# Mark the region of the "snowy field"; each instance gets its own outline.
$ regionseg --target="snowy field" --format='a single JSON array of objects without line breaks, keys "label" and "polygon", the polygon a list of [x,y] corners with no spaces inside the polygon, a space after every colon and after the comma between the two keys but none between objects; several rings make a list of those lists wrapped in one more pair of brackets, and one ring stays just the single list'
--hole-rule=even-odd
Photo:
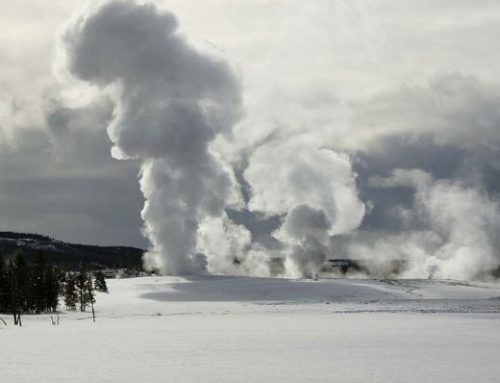
[{"label": "snowy field", "polygon": [[110,294],[99,294],[97,298],[97,322],[93,323],[89,313],[62,313],[59,326],[51,326],[50,316],[24,316],[22,328],[13,327],[11,317],[3,315],[9,326],[0,325],[0,382],[330,382],[498,382],[500,378],[500,285],[491,283],[466,283],[447,281],[411,281],[335,280],[303,281],[234,277],[184,278],[166,277],[108,280]]}]

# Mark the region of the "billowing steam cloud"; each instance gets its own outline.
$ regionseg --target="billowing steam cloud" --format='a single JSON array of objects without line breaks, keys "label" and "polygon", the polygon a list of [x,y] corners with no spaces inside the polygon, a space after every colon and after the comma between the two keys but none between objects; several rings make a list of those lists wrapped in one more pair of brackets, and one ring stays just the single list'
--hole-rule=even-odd
[{"label": "billowing steam cloud", "polygon": [[146,200],[142,215],[145,223],[144,232],[151,242],[151,247],[145,257],[146,264],[171,274],[184,274],[203,271],[205,259],[197,253],[197,236],[200,223],[207,217],[223,217],[226,204],[234,191],[230,173],[210,150],[210,144],[218,134],[230,134],[233,126],[240,116],[240,90],[238,80],[226,62],[194,48],[177,30],[177,20],[172,14],[158,11],[153,5],[139,5],[132,1],[113,1],[102,3],[93,3],[66,24],[60,38],[59,65],[75,77],[107,90],[115,102],[113,119],[106,129],[114,145],[112,153],[118,159],[139,159],[142,163],[140,185]]},{"label": "billowing steam cloud", "polygon": [[[423,220],[436,240],[430,251],[422,251],[419,256],[415,256],[409,259],[413,264],[407,269],[410,276],[427,277],[470,279],[482,272],[490,271],[497,265],[496,250],[498,244],[497,233],[500,228],[500,217],[498,204],[476,188],[468,187],[457,181],[435,181],[426,173],[418,170],[408,171],[394,171],[394,175],[386,179],[373,179],[374,183],[382,187],[411,186],[415,188],[415,210],[418,215],[417,219]],[[421,249],[428,241],[421,240],[418,245]]]},{"label": "billowing steam cloud", "polygon": [[252,188],[252,197],[249,203],[251,209],[270,215],[284,215],[284,222],[275,235],[284,245],[287,258],[287,270],[290,275],[313,276],[329,255],[329,240],[330,236],[348,233],[358,227],[364,215],[364,204],[358,199],[354,175],[349,157],[315,145],[299,135],[279,143],[272,142],[258,149],[251,159],[245,175]]},{"label": "billowing steam cloud", "polygon": [[[264,249],[252,243],[251,233],[245,228],[231,221],[224,210],[238,199],[232,172],[211,150],[211,144],[219,134],[229,135],[240,116],[240,89],[238,80],[227,63],[195,48],[177,31],[177,21],[173,15],[158,11],[153,5],[138,5],[130,0],[92,4],[66,25],[60,39],[60,55],[58,65],[75,77],[97,86],[109,93],[115,102],[114,116],[107,129],[114,146],[112,152],[115,158],[141,160],[140,186],[146,200],[142,215],[145,223],[144,230],[152,245],[145,257],[146,265],[173,274],[197,273],[206,269],[217,272],[269,275],[269,256]],[[283,216],[283,223],[274,235],[281,243],[286,259],[287,275],[313,276],[329,254],[329,237],[349,232],[358,227],[364,214],[364,206],[357,196],[354,174],[348,157],[308,141],[298,135],[278,144],[271,142],[253,153],[244,175],[251,188],[250,210],[269,216]]]},{"label": "billowing steam cloud", "polygon": [[[372,98],[349,100],[316,78],[307,82],[307,77],[321,60],[313,60],[294,46],[289,54],[300,52],[298,76],[302,81],[288,83],[286,74],[273,88],[268,85],[277,74],[266,70],[251,72],[245,88],[246,111],[242,119],[242,89],[232,67],[216,53],[196,47],[179,32],[176,17],[151,5],[139,5],[133,1],[115,0],[93,3],[66,24],[60,36],[57,63],[59,71],[99,89],[100,97],[107,96],[113,101],[113,116],[107,127],[114,158],[138,160],[141,164],[140,185],[146,201],[142,213],[144,232],[151,245],[144,259],[147,266],[171,274],[208,272],[259,275],[316,276],[328,257],[359,259],[372,275],[469,279],[479,277],[499,266],[500,208],[496,198],[500,195],[498,141],[500,87],[458,74],[437,76],[420,86],[406,86],[395,92],[375,93]],[[288,69],[288,58],[279,50],[273,53],[277,62],[287,61],[280,70]],[[274,267],[276,258],[284,259],[284,268]],[[0,127],[7,114],[0,104]]]},{"label": "billowing steam cloud", "polygon": [[499,243],[497,234],[500,229],[500,211],[498,203],[476,188],[468,186],[459,181],[445,180],[436,181],[427,173],[418,169],[408,170],[397,169],[390,177],[372,177],[369,182],[374,186],[382,189],[402,187],[415,189],[413,205],[411,209],[394,209],[394,214],[400,215],[401,222],[405,222],[413,227],[398,234],[380,232],[368,234],[362,233],[349,239],[344,245],[345,256],[365,261],[371,272],[381,277],[396,276],[411,278],[436,278],[471,279],[481,276],[485,276],[498,265],[497,252]]}]

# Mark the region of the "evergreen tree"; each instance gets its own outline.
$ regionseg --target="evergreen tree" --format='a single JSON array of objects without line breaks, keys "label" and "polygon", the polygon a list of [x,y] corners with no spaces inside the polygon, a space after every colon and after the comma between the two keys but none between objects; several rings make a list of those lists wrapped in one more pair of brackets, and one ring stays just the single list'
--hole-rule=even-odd
[{"label": "evergreen tree", "polygon": [[16,257],[14,263],[14,268],[13,270],[15,278],[13,280],[13,290],[16,297],[16,305],[18,309],[22,312],[29,312],[33,307],[33,298],[32,296],[33,290],[31,286],[32,279],[30,269],[27,263],[25,258],[19,253]]},{"label": "evergreen tree", "polygon": [[[53,266],[47,264],[45,257],[42,253],[39,253],[33,265],[28,264],[23,256],[19,254],[16,256],[14,261],[10,261],[6,264],[0,255],[0,312],[8,312],[13,314],[15,324],[20,324],[21,314],[26,313],[39,313],[47,311],[56,311],[58,305],[58,301],[60,288],[60,283],[57,272]],[[73,278],[73,286],[68,288],[68,307],[76,309],[76,303],[78,298],[76,294],[75,283]],[[71,303],[71,295],[73,295],[73,303]]]},{"label": "evergreen tree", "polygon": [[80,311],[85,312],[88,301],[87,302],[88,292],[88,275],[84,267],[80,266],[80,271],[76,278],[76,285],[80,306]]},{"label": "evergreen tree", "polygon": [[100,271],[97,271],[95,274],[95,282],[94,282],[96,290],[102,292],[108,292],[108,290],[104,274]]},{"label": "evergreen tree", "polygon": [[86,299],[89,304],[90,304],[93,318],[94,323],[96,321],[95,316],[95,312],[94,307],[95,299],[94,288],[91,276],[88,277],[87,290]]},{"label": "evergreen tree", "polygon": [[92,280],[93,279],[89,276],[88,276],[86,285],[85,286],[85,303],[88,304],[93,305],[95,302],[95,295],[94,288]]},{"label": "evergreen tree", "polygon": [[62,278],[55,267],[47,263],[45,256],[40,252],[33,264],[28,264],[22,254],[18,254],[13,261],[10,261],[6,264],[0,254],[0,312],[8,312],[14,314],[14,323],[21,325],[21,314],[28,313],[38,313],[57,310],[60,290],[64,297],[64,302],[68,310],[76,310],[77,306],[84,312],[89,304],[94,315],[93,305],[95,301],[95,289],[107,292],[107,287],[103,272],[96,272],[96,280],[94,285],[92,278],[82,266],[78,273],[71,273]]},{"label": "evergreen tree", "polygon": [[9,304],[9,308],[14,318],[14,324],[17,325],[17,324],[21,325],[21,319],[22,303],[20,291],[19,287],[17,270],[16,266],[14,262],[10,261],[8,265],[8,275],[10,290]]},{"label": "evergreen tree", "polygon": [[39,313],[47,310],[48,307],[48,303],[46,287],[46,283],[45,279],[47,271],[47,264],[45,256],[42,251],[38,252],[32,274],[32,294],[33,304],[35,312]]},{"label": "evergreen tree", "polygon": [[43,287],[44,295],[45,309],[53,312],[57,310],[58,302],[59,291],[60,289],[59,282],[57,278],[57,274],[53,266],[47,268],[45,275],[44,282],[44,289]]},{"label": "evergreen tree", "polygon": [[66,308],[73,311],[76,310],[76,309],[78,298],[76,286],[76,278],[73,274],[68,274],[65,285],[64,294],[64,299]]},{"label": "evergreen tree", "polygon": [[7,266],[3,258],[2,254],[0,254],[0,312],[8,312],[9,308],[9,302],[11,293],[10,288]]}]

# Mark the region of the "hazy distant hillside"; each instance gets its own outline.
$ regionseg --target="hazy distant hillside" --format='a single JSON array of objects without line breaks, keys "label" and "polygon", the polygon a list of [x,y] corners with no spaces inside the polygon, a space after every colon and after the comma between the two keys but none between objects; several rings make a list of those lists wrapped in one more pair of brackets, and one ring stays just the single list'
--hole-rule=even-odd
[{"label": "hazy distant hillside", "polygon": [[43,251],[46,254],[49,261],[58,265],[63,268],[73,268],[78,267],[81,262],[89,268],[96,268],[113,267],[120,268],[124,267],[129,268],[141,268],[143,264],[141,260],[144,250],[138,248],[115,246],[104,246],[73,244],[62,242],[43,235],[26,233],[0,232],[0,253],[7,258],[11,258],[20,251],[28,260],[32,260],[39,251]]}]

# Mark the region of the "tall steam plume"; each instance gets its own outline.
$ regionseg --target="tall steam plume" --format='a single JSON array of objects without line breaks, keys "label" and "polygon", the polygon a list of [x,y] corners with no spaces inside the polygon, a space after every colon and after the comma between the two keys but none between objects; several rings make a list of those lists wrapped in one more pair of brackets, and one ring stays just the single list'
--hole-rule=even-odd
[{"label": "tall steam plume", "polygon": [[152,5],[139,5],[132,1],[94,2],[66,24],[60,37],[58,59],[60,67],[74,77],[96,86],[110,94],[115,103],[113,117],[107,128],[108,134],[114,145],[112,155],[119,159],[137,159],[141,161],[140,185],[146,201],[142,213],[145,234],[152,244],[145,257],[146,266],[159,268],[162,272],[170,274],[187,274],[203,271],[206,262],[197,249],[197,238],[200,222],[209,218],[225,219],[224,208],[233,191],[232,175],[210,150],[210,144],[219,134],[228,135],[240,115],[240,88],[237,78],[228,64],[215,56],[196,49],[179,33],[177,20],[172,14],[158,10]]},{"label": "tall steam plume", "polygon": [[[214,52],[197,48],[180,33],[174,15],[131,0],[112,0],[92,3],[67,23],[60,34],[56,64],[59,75],[73,88],[76,79],[113,102],[113,114],[107,126],[114,158],[136,160],[141,164],[140,185],[145,201],[142,217],[150,247],[145,257],[145,265],[169,274],[188,274],[204,272],[259,275],[316,276],[328,256],[356,260],[373,276],[474,279],[489,275],[500,266],[500,205],[499,114],[500,86],[459,74],[431,76],[428,83],[385,91],[387,78],[362,57],[387,54],[364,48],[374,35],[369,19],[343,25],[341,21],[357,19],[360,10],[323,1],[296,8],[293,18],[285,18],[273,35],[276,44],[263,41],[265,59],[254,53],[262,41],[249,45],[250,56],[240,56],[245,76],[245,116],[242,120],[242,88],[231,66]],[[356,96],[361,83],[368,79],[366,95]],[[366,68],[377,77],[359,75],[358,71]],[[330,23],[337,10],[339,23]],[[374,84],[384,84],[378,92]]]}]

